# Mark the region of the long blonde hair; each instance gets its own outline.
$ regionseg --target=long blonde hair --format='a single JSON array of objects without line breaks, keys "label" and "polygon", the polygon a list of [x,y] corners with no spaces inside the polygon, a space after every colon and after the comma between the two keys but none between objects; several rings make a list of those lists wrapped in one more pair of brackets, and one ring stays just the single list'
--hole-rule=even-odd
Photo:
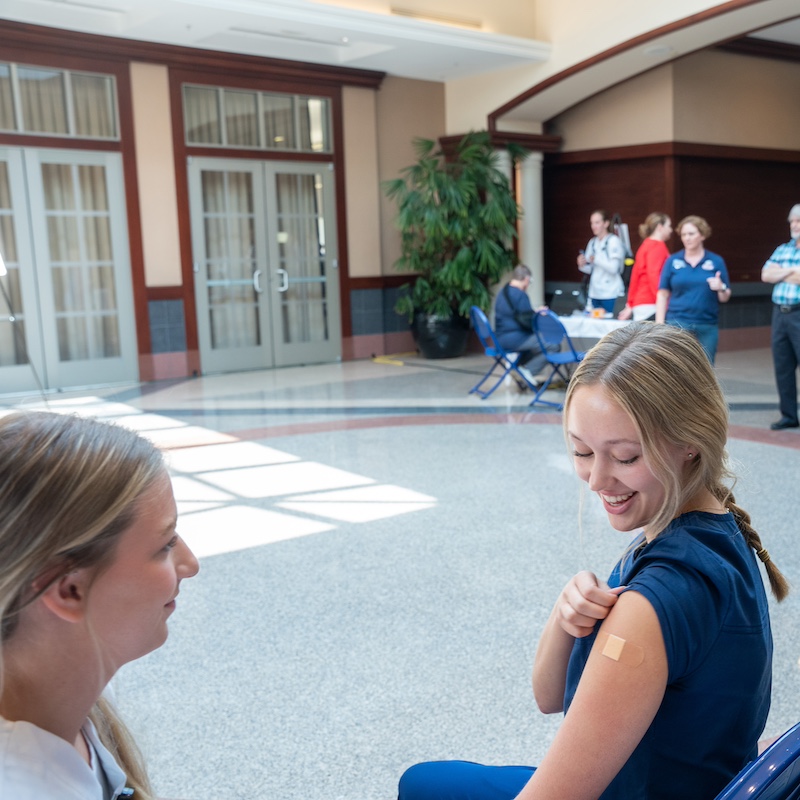
[{"label": "long blonde hair", "polygon": [[[41,576],[62,575],[69,569],[92,566],[99,571],[111,561],[119,535],[133,522],[136,501],[166,469],[161,454],[153,445],[130,430],[91,419],[48,413],[14,413],[0,419],[0,645],[14,635],[22,609],[48,588]],[[149,800],[153,797],[140,754],[132,738],[112,706],[101,697],[90,715],[105,746],[114,754],[140,800]],[[0,687],[2,683],[2,654],[0,650]],[[44,584],[34,591],[35,583]]]},{"label": "long blonde hair", "polygon": [[[729,467],[727,451],[728,410],[713,368],[695,337],[675,327],[647,322],[634,322],[607,334],[588,354],[575,371],[566,394],[564,420],[576,390],[581,386],[600,385],[630,416],[638,430],[646,464],[665,489],[664,501],[649,526],[660,532],[699,491],[707,489],[730,510],[747,542],[764,562],[773,593],[781,601],[788,593],[788,582],[766,552],[747,512],[736,504],[731,487],[735,478]],[[684,475],[677,474],[664,456],[665,445],[692,446],[696,453]]]}]

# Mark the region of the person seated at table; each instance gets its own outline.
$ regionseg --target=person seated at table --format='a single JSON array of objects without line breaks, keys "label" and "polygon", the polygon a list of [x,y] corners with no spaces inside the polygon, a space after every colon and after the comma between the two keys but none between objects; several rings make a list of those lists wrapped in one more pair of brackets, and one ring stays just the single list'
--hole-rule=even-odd
[{"label": "person seated at table", "polygon": [[[520,353],[519,368],[528,381],[536,388],[542,382],[536,377],[547,364],[547,359],[541,348],[533,327],[533,316],[539,309],[534,311],[527,292],[530,283],[531,271],[527,266],[520,264],[514,268],[511,279],[498,294],[495,303],[495,332],[499,344],[509,353]],[[529,388],[518,382],[519,387],[524,390]],[[555,346],[549,346],[555,351]]]},{"label": "person seated at table", "polygon": [[672,233],[672,227],[670,217],[663,213],[655,212],[648,215],[644,223],[639,226],[639,234],[643,241],[636,253],[629,285],[626,305],[617,316],[620,320],[632,319],[636,321],[655,319],[657,293],[662,268],[669,254],[666,244]]},{"label": "person seated at table", "polygon": [[773,594],[782,601],[789,588],[752,526],[749,515],[734,500],[726,450],[729,410],[712,367],[695,336],[670,326],[634,321],[609,333],[585,356],[569,383],[564,408],[565,435],[577,475],[601,501],[614,531],[634,533],[607,582],[584,570],[569,580],[556,600],[537,647],[533,669],[533,694],[543,713],[567,713],[539,768],[490,766],[461,761],[428,762],[409,767],[399,782],[399,800],[628,800],[632,798],[702,800],[715,797],[757,752],[757,743],[769,713],[773,649],[768,603],[758,561],[763,562]]},{"label": "person seated at table", "polygon": [[56,413],[13,413],[0,419],[0,796],[6,800],[106,800],[132,796],[137,800],[154,799],[135,743],[103,692],[113,675],[123,665],[163,645],[182,579],[198,573],[198,561],[176,533],[176,504],[162,455],[150,442],[123,427]]},{"label": "person seated at table", "polygon": [[624,295],[625,289],[622,274],[624,268],[625,248],[620,237],[610,230],[611,217],[607,211],[600,209],[590,214],[590,226],[593,234],[584,251],[580,252],[577,258],[577,266],[581,272],[590,276],[588,288],[588,301],[593,309],[603,309],[606,314],[612,314],[617,298]]}]

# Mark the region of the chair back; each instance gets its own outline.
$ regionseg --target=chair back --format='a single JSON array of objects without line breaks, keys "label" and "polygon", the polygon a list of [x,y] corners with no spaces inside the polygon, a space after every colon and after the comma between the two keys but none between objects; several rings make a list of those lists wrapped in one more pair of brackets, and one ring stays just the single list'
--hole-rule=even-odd
[{"label": "chair back", "polygon": [[797,800],[800,796],[800,722],[767,747],[761,755],[744,767],[714,800]]},{"label": "chair back", "polygon": [[534,320],[536,335],[543,352],[556,347],[560,349],[565,340],[576,361],[581,360],[563,324],[556,314],[549,309],[541,309],[536,314]]},{"label": "chair back", "polygon": [[484,311],[477,306],[472,306],[470,310],[470,315],[473,327],[487,355],[498,355],[504,352],[498,343],[493,329]]}]

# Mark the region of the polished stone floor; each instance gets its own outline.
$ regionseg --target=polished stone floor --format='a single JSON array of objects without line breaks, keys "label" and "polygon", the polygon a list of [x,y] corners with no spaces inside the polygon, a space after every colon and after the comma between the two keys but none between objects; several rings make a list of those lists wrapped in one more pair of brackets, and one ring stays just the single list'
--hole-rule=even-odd
[{"label": "polished stone floor", "polygon": [[[528,678],[537,638],[560,587],[579,568],[605,574],[626,543],[590,495],[583,497],[565,450],[558,412],[528,409],[529,396],[502,386],[488,401],[467,393],[490,363],[480,354],[437,363],[410,356],[94,389],[46,396],[48,408],[111,418],[144,432],[167,451],[181,514],[180,530],[202,561],[200,575],[184,585],[164,648],[123,669],[114,682],[118,700],[144,748],[159,794],[182,800],[231,800],[260,797],[288,800],[391,800],[401,770],[417,760],[456,757],[495,763],[538,763],[560,721],[540,715],[533,704]],[[775,560],[799,587],[773,614],[776,647],[773,709],[764,735],[775,735],[799,720],[800,575],[796,506],[800,437],[798,431],[770,432],[778,413],[768,350],[719,354],[717,368],[731,407],[731,451],[740,478],[736,498],[749,510]],[[0,408],[44,406],[42,397],[4,396]]]}]

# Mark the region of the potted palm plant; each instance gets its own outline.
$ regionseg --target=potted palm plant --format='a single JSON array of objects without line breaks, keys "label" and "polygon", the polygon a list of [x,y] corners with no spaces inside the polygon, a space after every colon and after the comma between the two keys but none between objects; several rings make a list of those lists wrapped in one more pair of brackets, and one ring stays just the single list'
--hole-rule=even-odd
[{"label": "potted palm plant", "polygon": [[[487,131],[470,132],[460,140],[451,155],[434,141],[420,138],[413,140],[418,161],[400,171],[402,176],[382,184],[386,195],[397,203],[397,225],[401,233],[401,255],[394,265],[398,271],[418,273],[415,280],[404,286],[404,292],[394,307],[397,312],[408,317],[417,345],[424,356],[432,358],[455,357],[465,352],[469,331],[469,312],[473,304],[488,312],[491,304],[491,289],[516,263],[514,244],[519,211],[507,175],[498,168],[498,155]],[[513,160],[524,158],[525,150],[511,144],[508,148]]]}]

